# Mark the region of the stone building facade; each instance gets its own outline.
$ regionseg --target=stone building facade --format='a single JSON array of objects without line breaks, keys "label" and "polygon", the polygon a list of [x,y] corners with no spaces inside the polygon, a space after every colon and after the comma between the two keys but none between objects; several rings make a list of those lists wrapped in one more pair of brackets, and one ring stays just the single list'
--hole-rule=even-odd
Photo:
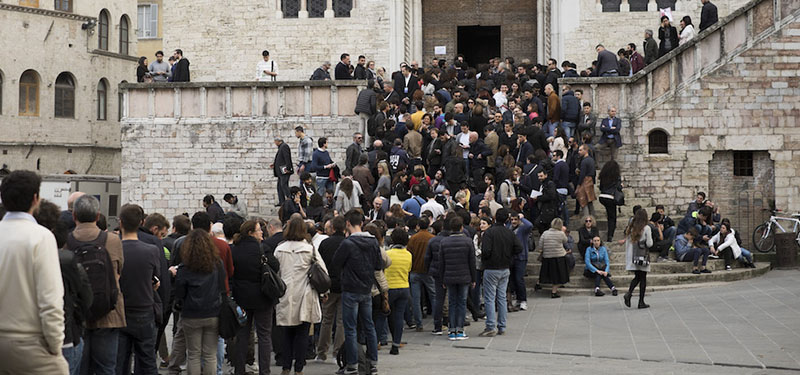
[{"label": "stone building facade", "polygon": [[[753,228],[767,217],[771,203],[786,212],[800,212],[800,80],[796,79],[800,72],[800,2],[781,0],[753,0],[699,36],[696,41],[680,47],[632,78],[561,79],[584,91],[584,98],[592,102],[600,118],[609,106],[618,106],[623,123],[623,146],[617,154],[631,195],[652,198],[652,204],[660,203],[681,211],[698,190],[709,193],[709,198],[719,205],[722,213],[743,230],[742,239],[748,242]],[[608,160],[608,155],[602,150],[600,160]]]},{"label": "stone building facade", "polygon": [[120,143],[119,132],[120,104],[117,86],[120,82],[135,80],[136,58],[136,1],[27,1],[0,2],[0,50],[4,51],[0,64],[0,164],[6,164],[11,169],[27,169],[45,173],[62,173],[72,171],[81,174],[118,175],[120,171]]},{"label": "stone building facade", "polygon": [[[489,3],[478,0],[455,1],[447,0],[271,0],[259,3],[242,0],[229,1],[223,8],[210,0],[193,1],[175,0],[161,5],[163,27],[163,48],[170,50],[180,47],[192,62],[192,81],[255,80],[255,71],[262,50],[269,50],[280,71],[279,80],[305,80],[324,61],[338,62],[341,53],[365,56],[387,70],[387,75],[396,70],[401,62],[419,61],[423,65],[435,57],[451,60],[459,53],[465,53],[471,65],[486,62],[486,56],[514,57],[516,61],[528,60],[543,63],[549,58],[573,61],[583,70],[596,58],[595,45],[601,42],[614,51],[632,42],[641,45],[645,28],[657,30],[659,25],[659,8],[671,7],[676,26],[681,17],[689,15],[699,24],[701,3],[697,0],[503,0]],[[720,19],[743,5],[745,0],[716,0]]]}]

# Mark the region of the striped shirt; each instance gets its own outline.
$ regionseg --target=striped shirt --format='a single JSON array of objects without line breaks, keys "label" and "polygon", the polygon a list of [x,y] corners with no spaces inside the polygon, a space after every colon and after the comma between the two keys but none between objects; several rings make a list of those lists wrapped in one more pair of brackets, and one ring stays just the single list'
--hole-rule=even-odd
[{"label": "striped shirt", "polygon": [[300,139],[298,151],[298,157],[299,163],[310,163],[312,159],[313,147],[313,142],[312,138],[308,136],[304,136],[304,137]]}]

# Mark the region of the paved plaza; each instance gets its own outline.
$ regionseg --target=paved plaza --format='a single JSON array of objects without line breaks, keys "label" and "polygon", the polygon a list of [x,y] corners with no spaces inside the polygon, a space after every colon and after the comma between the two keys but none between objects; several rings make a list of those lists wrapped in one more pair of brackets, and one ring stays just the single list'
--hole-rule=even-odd
[{"label": "paved plaza", "polygon": [[[529,298],[529,311],[509,314],[507,335],[490,338],[478,337],[484,322],[474,323],[466,329],[470,340],[451,342],[444,337],[430,335],[431,319],[425,321],[426,333],[406,331],[403,340],[408,343],[398,356],[391,356],[386,349],[380,351],[379,368],[383,374],[399,375],[410,374],[417,375],[421,369],[435,373],[488,374],[575,373],[593,372],[628,374],[702,373],[713,374],[771,374],[800,372],[800,271],[773,270],[763,277],[702,288],[656,292],[646,297],[651,309],[643,310],[624,308],[621,296],[573,296],[553,300],[541,293]],[[326,364],[309,361],[304,374],[332,374],[337,367],[330,361]],[[280,368],[272,367],[273,373],[280,373]]]}]

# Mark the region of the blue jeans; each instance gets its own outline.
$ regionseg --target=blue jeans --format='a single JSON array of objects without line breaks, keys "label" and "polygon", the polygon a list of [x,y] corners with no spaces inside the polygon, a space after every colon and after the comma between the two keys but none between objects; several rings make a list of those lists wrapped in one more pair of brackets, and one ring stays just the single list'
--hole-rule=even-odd
[{"label": "blue jeans", "polygon": [[358,366],[358,355],[357,324],[361,322],[362,332],[366,340],[367,352],[367,356],[373,364],[377,363],[378,358],[377,347],[377,340],[374,324],[372,320],[372,298],[370,294],[358,294],[347,292],[342,292],[342,314],[345,336],[346,362],[347,367],[354,368]]},{"label": "blue jeans", "polygon": [[131,353],[135,354],[134,374],[158,374],[156,359],[155,347],[156,331],[155,319],[152,313],[142,314],[144,315],[128,314],[126,310],[126,316],[127,326],[119,331],[116,369],[117,374],[129,374],[131,366]]},{"label": "blue jeans", "polygon": [[575,129],[577,125],[577,123],[573,122],[562,121],[562,127],[567,137],[568,138],[572,137],[575,133]]},{"label": "blue jeans", "polygon": [[388,315],[378,309],[373,309],[373,322],[375,327],[376,335],[377,339],[379,343],[387,343],[389,334]]},{"label": "blue jeans", "polygon": [[524,280],[527,264],[527,260],[521,260],[514,258],[512,261],[510,272],[510,279],[511,289],[514,293],[517,301],[527,301],[525,280]]},{"label": "blue jeans", "polygon": [[391,326],[393,346],[399,346],[401,342],[403,330],[404,316],[408,304],[409,294],[409,288],[389,289],[389,302],[391,310],[390,322]]},{"label": "blue jeans", "polygon": [[116,375],[116,370],[119,328],[101,328],[99,329],[87,329],[84,334],[83,343],[83,352],[80,369],[82,374],[86,375],[90,374],[103,375]]},{"label": "blue jeans", "polygon": [[449,328],[449,332],[463,332],[463,330],[466,312],[466,305],[467,293],[470,285],[467,283],[463,284],[447,284],[447,288],[449,304],[449,319],[450,323]]},{"label": "blue jeans", "polygon": [[222,369],[222,365],[224,361],[224,341],[225,340],[220,337],[218,337],[217,352],[217,372],[216,370],[217,375],[222,375],[223,373]]},{"label": "blue jeans", "polygon": [[431,301],[435,301],[435,294],[433,277],[427,274],[411,273],[410,275],[411,297],[411,301],[414,323],[421,328],[422,324],[422,310],[421,306],[422,288],[425,288]]},{"label": "blue jeans", "polygon": [[556,127],[560,124],[558,123],[547,122],[545,127],[544,128],[545,133],[546,137],[554,136]]},{"label": "blue jeans", "polygon": [[744,248],[740,248],[742,253],[740,257],[740,259],[745,259],[750,263],[752,263],[753,262],[752,253],[746,249]]},{"label": "blue jeans", "polygon": [[434,277],[435,297],[433,303],[433,318],[434,330],[441,331],[442,327],[443,313],[444,301],[446,294],[446,289],[443,285],[441,279],[438,280]]},{"label": "blue jeans", "polygon": [[618,72],[614,71],[612,72],[605,72],[601,74],[601,77],[612,77],[619,76]]},{"label": "blue jeans", "polygon": [[673,243],[676,236],[677,229],[676,225],[668,228],[663,231],[664,240],[668,240],[670,242],[668,243]]},{"label": "blue jeans", "polygon": [[507,296],[506,296],[510,273],[509,269],[503,269],[499,270],[491,269],[487,269],[483,271],[483,289],[484,303],[486,315],[486,328],[504,330],[506,329],[507,309]]},{"label": "blue jeans", "polygon": [[676,251],[676,260],[684,262],[693,261],[693,266],[697,267],[699,262],[702,257],[702,266],[706,266],[708,258],[710,252],[708,248],[692,248],[687,251],[681,252],[680,253]]},{"label": "blue jeans", "polygon": [[68,363],[70,375],[77,375],[80,373],[81,363],[82,354],[83,354],[84,343],[82,339],[80,339],[78,344],[68,348],[62,348],[62,353]]},{"label": "blue jeans", "polygon": [[569,217],[570,219],[568,204],[567,206],[567,201],[568,195],[559,193],[559,196],[561,200],[559,207],[560,212],[561,216],[564,226],[569,227]]},{"label": "blue jeans", "polygon": [[333,185],[334,184],[329,181],[328,177],[316,177],[317,189],[316,193],[321,196],[324,197],[325,191],[329,188],[333,189]]}]

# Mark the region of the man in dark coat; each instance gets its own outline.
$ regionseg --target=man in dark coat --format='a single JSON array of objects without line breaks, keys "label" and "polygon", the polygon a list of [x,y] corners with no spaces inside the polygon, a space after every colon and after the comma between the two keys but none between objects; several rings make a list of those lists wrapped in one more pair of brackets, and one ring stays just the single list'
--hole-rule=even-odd
[{"label": "man in dark coat", "polygon": [[330,62],[326,61],[322,63],[322,65],[315,70],[309,80],[329,80],[331,79],[329,71],[330,67]]},{"label": "man in dark coat", "polygon": [[176,49],[173,56],[176,60],[172,77],[172,82],[190,82],[190,72],[189,68],[190,62],[184,57],[181,49]]},{"label": "man in dark coat", "polygon": [[290,147],[283,141],[281,137],[275,137],[274,142],[278,149],[274,162],[271,166],[274,176],[278,178],[278,184],[277,188],[279,201],[278,206],[283,205],[285,199],[289,197],[289,185],[288,187],[289,178],[293,172]]},{"label": "man in dark coat", "polygon": [[340,62],[336,65],[335,70],[335,80],[350,80],[354,78],[350,74],[349,70],[350,58],[349,54],[343,53],[340,57]]},{"label": "man in dark coat", "polygon": [[699,27],[699,32],[701,32],[714,24],[718,21],[718,17],[717,8],[710,0],[700,0],[703,4],[701,12],[701,21]]},{"label": "man in dark coat", "polygon": [[402,69],[402,74],[394,83],[394,91],[398,93],[401,98],[408,98],[410,99],[413,93],[420,88],[418,82],[418,78],[413,75],[411,71],[411,67],[405,65]]},{"label": "man in dark coat", "polygon": [[598,54],[597,59],[597,69],[592,72],[594,76],[602,77],[611,76],[618,76],[618,62],[616,57],[613,52],[606,50],[602,44],[599,44],[595,47]]},{"label": "man in dark coat", "polygon": [[659,48],[659,57],[665,55],[678,46],[678,33],[676,28],[670,24],[669,18],[666,15],[661,17],[661,25],[659,29],[659,37],[660,41]]},{"label": "man in dark coat", "polygon": [[611,107],[608,112],[609,116],[605,119],[602,120],[601,127],[602,137],[600,143],[606,144],[611,148],[613,153],[616,154],[616,149],[622,146],[622,139],[620,134],[621,124],[621,120],[616,115],[617,111],[615,107]]},{"label": "man in dark coat", "polygon": [[333,261],[336,251],[345,239],[346,221],[341,215],[332,219],[329,224],[332,234],[326,239],[321,242],[319,246],[319,253],[328,268],[328,272],[331,279],[331,284],[329,296],[322,305],[322,323],[320,331],[320,338],[317,347],[317,357],[324,360],[327,356],[327,351],[331,342],[333,325],[336,321],[335,343],[334,341],[333,352],[337,352],[344,343],[344,329],[342,321],[342,315],[337,313],[341,308],[341,296],[342,292],[340,283],[341,269],[336,266]]},{"label": "man in dark coat", "polygon": [[[360,80],[364,80],[367,79],[367,70],[365,67],[366,62],[365,60],[365,56],[361,55],[358,57],[358,61],[357,64],[354,69],[354,79]],[[367,86],[372,88],[372,85]]]},{"label": "man in dark coat", "polygon": [[645,66],[650,64],[658,59],[658,46],[657,42],[653,38],[653,31],[648,28],[645,32],[644,50],[645,54],[644,60]]},{"label": "man in dark coat", "polygon": [[351,174],[353,168],[357,166],[361,155],[363,151],[362,143],[363,141],[363,136],[361,132],[357,132],[353,134],[353,143],[347,147],[346,151],[345,170],[345,174]]}]

